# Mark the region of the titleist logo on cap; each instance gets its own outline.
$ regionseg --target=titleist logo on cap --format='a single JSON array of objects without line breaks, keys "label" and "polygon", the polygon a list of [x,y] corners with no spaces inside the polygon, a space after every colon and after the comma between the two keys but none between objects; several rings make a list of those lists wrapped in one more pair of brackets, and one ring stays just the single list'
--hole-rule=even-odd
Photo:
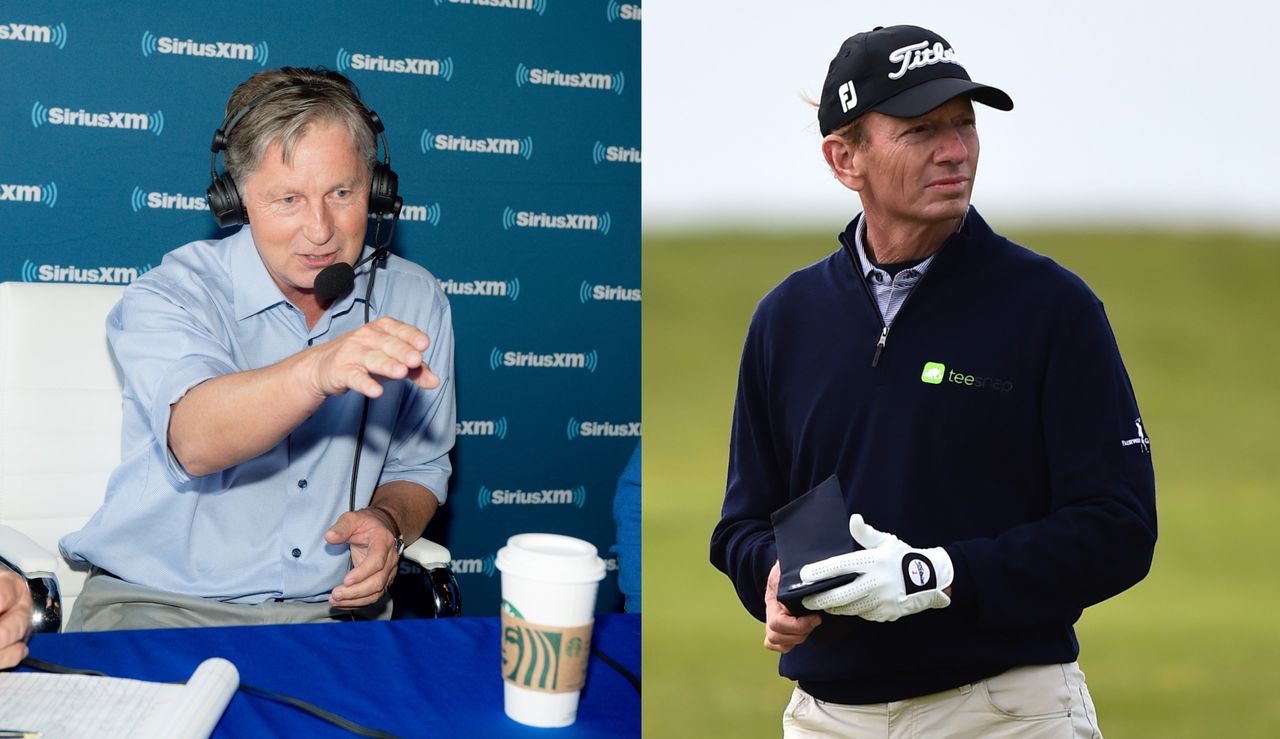
[{"label": "titleist logo on cap", "polygon": [[899,80],[907,71],[940,63],[951,63],[963,67],[954,50],[950,48],[945,48],[941,42],[935,42],[931,48],[927,40],[894,49],[888,56],[889,62],[901,64],[897,71],[888,73],[888,79]]}]

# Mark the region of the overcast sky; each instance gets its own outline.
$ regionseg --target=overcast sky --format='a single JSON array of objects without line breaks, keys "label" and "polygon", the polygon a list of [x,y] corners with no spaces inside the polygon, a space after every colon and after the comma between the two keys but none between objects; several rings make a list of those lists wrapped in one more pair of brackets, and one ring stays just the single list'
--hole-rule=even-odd
[{"label": "overcast sky", "polygon": [[739,220],[819,227],[848,217],[857,208],[856,197],[832,179],[821,157],[815,114],[801,96],[817,99],[829,61],[847,35],[879,25],[912,24],[931,28],[950,41],[973,78],[1009,92],[1016,106],[1009,114],[977,106],[982,149],[973,202],[1001,223],[1094,220],[1138,223],[1203,222],[1270,230],[1280,228],[1280,4],[1255,0],[1136,2],[1097,0],[1056,3],[815,0],[650,0],[643,5],[643,205],[646,228]]}]

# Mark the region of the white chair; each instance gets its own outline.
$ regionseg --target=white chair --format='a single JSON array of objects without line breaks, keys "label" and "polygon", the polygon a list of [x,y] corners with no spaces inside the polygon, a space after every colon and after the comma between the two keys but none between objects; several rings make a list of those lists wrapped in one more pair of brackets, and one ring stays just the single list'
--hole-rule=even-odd
[{"label": "white chair", "polygon": [[[0,282],[0,563],[25,574],[37,608],[32,621],[37,631],[58,631],[69,613],[88,573],[85,567],[73,566],[60,556],[56,542],[64,534],[81,528],[101,504],[109,476],[120,461],[121,376],[106,339],[104,320],[123,292],[123,286],[80,284]],[[402,556],[423,566],[436,616],[459,615],[460,599],[449,565],[450,554],[444,546],[420,538]]]}]

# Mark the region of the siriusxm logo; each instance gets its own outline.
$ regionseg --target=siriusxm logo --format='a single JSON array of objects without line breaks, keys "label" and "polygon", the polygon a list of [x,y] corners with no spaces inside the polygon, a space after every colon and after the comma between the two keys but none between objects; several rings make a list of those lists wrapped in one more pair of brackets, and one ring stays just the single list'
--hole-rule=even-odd
[{"label": "siriusxm logo", "polygon": [[606,16],[609,23],[621,20],[641,21],[641,6],[627,3],[623,4],[618,3],[617,0],[609,0],[606,9]]},{"label": "siriusxm logo", "polygon": [[598,365],[598,354],[593,348],[589,353],[548,353],[544,354],[527,352],[508,351],[504,352],[495,347],[491,350],[490,359],[491,370],[496,370],[500,367],[516,367],[586,369],[594,374]]},{"label": "siriusxm logo", "polygon": [[637,302],[641,300],[641,288],[629,288],[599,284],[593,285],[584,280],[579,287],[579,294],[580,302],[584,304],[593,301],[632,301]]},{"label": "siriusxm logo", "polygon": [[65,282],[107,284],[128,284],[153,267],[149,264],[139,267],[102,266],[91,268],[45,264],[37,265],[28,260],[24,260],[21,272],[23,282]]},{"label": "siriusxm logo", "polygon": [[264,41],[253,44],[217,41],[205,42],[166,36],[156,36],[148,30],[143,33],[141,43],[142,54],[146,57],[156,54],[175,55],[256,62],[260,66],[265,66],[269,55],[268,44]]},{"label": "siriusxm logo", "polygon": [[467,136],[442,133],[434,133],[428,129],[424,129],[420,137],[420,148],[423,154],[433,151],[460,152],[519,156],[529,161],[533,152],[533,139],[528,136],[519,139],[487,137],[483,138],[472,138]]},{"label": "siriusxm logo", "polygon": [[491,490],[484,486],[480,487],[477,498],[479,507],[483,509],[491,505],[571,505],[581,508],[586,504],[587,494],[585,487],[580,485],[573,489],[547,489],[534,491],[514,490]]},{"label": "siriusxm logo", "polygon": [[55,181],[46,185],[6,184],[0,183],[0,201],[36,203],[44,204],[51,208],[55,206],[58,198],[58,190]]},{"label": "siriusxm logo", "polygon": [[407,74],[442,78],[447,81],[451,80],[454,70],[454,64],[451,56],[441,59],[419,58],[389,58],[380,55],[376,56],[360,53],[351,53],[340,47],[337,53],[337,69],[344,73],[350,70]]},{"label": "siriusxm logo", "polygon": [[506,416],[498,419],[484,420],[465,420],[456,422],[455,433],[460,436],[494,436],[501,440],[506,438],[508,427]]},{"label": "siriusxm logo", "polygon": [[60,49],[65,47],[67,37],[66,26],[60,21],[57,26],[48,26],[12,23],[0,24],[0,40],[50,44]]},{"label": "siriusxm logo", "polygon": [[599,421],[580,421],[572,417],[568,421],[566,432],[567,438],[571,441],[579,437],[641,437],[641,422],[612,423]]},{"label": "siriusxm logo", "polygon": [[47,107],[36,100],[31,111],[31,120],[34,127],[38,128],[47,123],[51,125],[78,126],[152,131],[157,137],[162,133],[164,125],[163,112],[158,110],[154,113],[107,112],[92,113],[85,110],[57,107]]},{"label": "siriusxm logo", "polygon": [[[484,575],[492,578],[496,573],[496,557],[493,553],[482,558],[472,558],[450,559],[449,566],[455,575]],[[403,575],[416,575],[422,573],[422,568],[417,564],[405,559],[401,559],[399,565],[399,573]]]},{"label": "siriusxm logo", "polygon": [[448,279],[440,282],[442,288],[447,295],[454,296],[505,297],[513,301],[519,299],[520,285],[518,277],[510,280],[481,280],[459,281]]},{"label": "siriusxm logo", "polygon": [[605,162],[641,164],[641,150],[633,147],[606,146],[597,140],[593,146],[592,157],[593,163],[598,165]]},{"label": "siriusxm logo", "polygon": [[549,214],[544,212],[516,211],[509,207],[504,207],[502,222],[504,230],[509,230],[514,227],[523,228],[540,228],[597,231],[605,235],[609,233],[611,226],[611,214],[607,211],[601,214]]},{"label": "siriusxm logo", "polygon": [[[527,10],[535,12],[540,16],[544,14],[547,0],[446,0],[450,4],[479,6],[520,10]],[[436,6],[440,6],[445,0],[434,0]]]},{"label": "siriusxm logo", "polygon": [[135,186],[131,196],[131,205],[134,212],[139,212],[145,208],[150,209],[200,211],[208,210],[208,206],[204,197],[153,191],[149,192]]},{"label": "siriusxm logo", "polygon": [[[424,205],[403,205],[399,218],[399,222],[424,222],[434,226],[439,226],[441,214],[441,208],[438,202]],[[370,213],[369,218],[374,219],[375,215]]]},{"label": "siriusxm logo", "polygon": [[625,78],[623,72],[609,73],[584,72],[566,73],[559,70],[551,70],[540,68],[531,68],[522,63],[518,63],[516,71],[516,83],[519,88],[527,84],[612,91],[621,96],[625,86]]}]

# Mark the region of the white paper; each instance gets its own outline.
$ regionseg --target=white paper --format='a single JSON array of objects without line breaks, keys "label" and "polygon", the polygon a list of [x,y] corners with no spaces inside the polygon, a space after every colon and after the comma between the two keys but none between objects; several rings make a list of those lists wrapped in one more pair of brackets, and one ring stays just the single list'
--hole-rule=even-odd
[{"label": "white paper", "polygon": [[137,737],[144,739],[208,739],[239,684],[239,675],[233,664],[223,658],[211,658],[202,662],[186,684],[166,684],[119,678],[22,672],[0,673],[0,728],[41,732],[42,739],[118,738]]}]

